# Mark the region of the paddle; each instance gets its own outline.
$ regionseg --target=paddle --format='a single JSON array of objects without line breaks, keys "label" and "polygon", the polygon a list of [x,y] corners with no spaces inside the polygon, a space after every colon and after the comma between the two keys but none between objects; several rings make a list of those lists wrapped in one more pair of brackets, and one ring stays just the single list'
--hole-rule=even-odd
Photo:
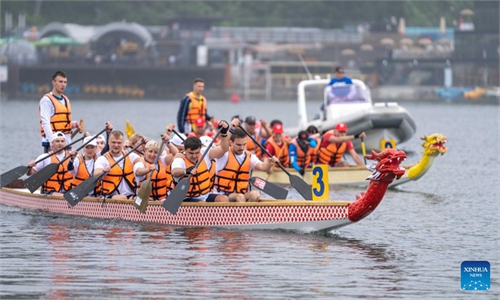
[{"label": "paddle", "polygon": [[172,129],[173,133],[176,134],[182,141],[186,140],[174,129]]},{"label": "paddle", "polygon": [[[183,179],[178,182],[174,189],[171,193],[163,203],[162,206],[172,214],[175,215],[180,207],[188,192],[190,187],[190,181],[192,174],[190,173],[188,177]],[[221,132],[222,128],[217,131],[217,133],[210,143],[207,147],[205,151],[194,167],[194,169],[197,169],[199,165],[204,159],[205,156],[207,155],[216,139],[217,139]]]},{"label": "paddle", "polygon": [[[77,204],[85,197],[95,188],[97,183],[100,179],[109,172],[102,171],[101,174],[91,177],[85,180],[80,184],[64,194],[64,197],[71,206],[75,206]],[[110,166],[110,170],[119,163],[132,153],[139,147],[143,145],[146,142],[142,141],[142,142],[128,152],[121,158]]]},{"label": "paddle", "polygon": [[367,163],[367,161],[365,155],[366,157],[366,151],[364,139],[363,137],[359,138],[361,139],[362,153],[364,160],[365,166]]},{"label": "paddle", "polygon": [[[35,191],[53,176],[58,170],[60,165],[62,164],[72,156],[68,155],[63,160],[58,163],[52,163],[37,172],[24,180],[26,186],[31,193]],[[100,132],[96,135],[95,135],[90,139],[79,147],[76,151],[79,151],[94,139],[105,131],[106,131],[106,128]]]},{"label": "paddle", "polygon": [[[278,165],[289,177],[290,182],[293,187],[307,200],[312,200],[312,193],[311,186],[307,184],[304,180],[296,175],[293,175],[288,172],[282,164],[278,161],[277,163]],[[263,151],[266,154],[270,157],[272,157],[272,155],[268,152],[266,148],[256,141],[254,137],[249,133],[240,125],[238,125],[240,129],[244,131],[252,140],[255,144],[259,146]]]},{"label": "paddle", "polygon": [[76,136],[77,133],[82,133],[84,128],[84,123],[83,119],[80,119],[79,124],[79,129],[75,129],[71,134],[71,138],[75,138],[73,137]]},{"label": "paddle", "polygon": [[[25,174],[26,174],[27,171],[29,167],[27,166],[19,166],[6,172],[0,175],[0,188],[2,188],[14,181]],[[84,137],[81,137],[64,147],[63,149],[70,147],[74,144],[84,139]],[[48,154],[49,155],[43,157],[36,161],[34,163],[38,163],[51,156],[57,153],[58,152],[52,152],[54,153]]]},{"label": "paddle", "polygon": [[[154,170],[151,170],[147,179],[143,182],[142,183],[137,195],[133,204],[141,213],[145,213],[148,203],[152,188],[151,182],[151,178],[153,174]],[[156,158],[155,156],[154,165],[156,166],[161,155],[165,144],[164,140],[162,139],[161,145],[159,149]]]},{"label": "paddle", "polygon": [[276,199],[286,199],[288,195],[288,190],[284,189],[273,183],[267,181],[259,177],[251,177],[249,181],[252,186],[258,189],[272,197]]}]

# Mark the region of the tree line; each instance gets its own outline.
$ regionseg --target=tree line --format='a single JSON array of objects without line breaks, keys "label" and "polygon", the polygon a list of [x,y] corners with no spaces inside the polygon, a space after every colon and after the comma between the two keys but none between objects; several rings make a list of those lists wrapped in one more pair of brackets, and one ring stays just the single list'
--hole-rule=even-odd
[{"label": "tree line", "polygon": [[165,25],[165,19],[176,17],[219,17],[223,19],[216,26],[252,26],[315,27],[328,29],[341,27],[365,22],[382,25],[393,16],[397,19],[404,16],[407,26],[437,27],[441,16],[445,17],[449,27],[458,16],[460,11],[465,8],[474,9],[474,1],[412,1],[408,0],[394,1],[376,1],[372,0],[360,1],[330,1],[326,0],[283,1],[248,0],[238,1],[95,1],[60,1],[37,0],[33,1],[2,1],[1,6],[2,13],[11,12],[16,26],[18,13],[26,13],[26,25],[31,26],[44,25],[54,21],[65,23],[74,23],[84,25],[100,25],[118,21],[136,22],[143,25],[153,25],[158,26]]}]

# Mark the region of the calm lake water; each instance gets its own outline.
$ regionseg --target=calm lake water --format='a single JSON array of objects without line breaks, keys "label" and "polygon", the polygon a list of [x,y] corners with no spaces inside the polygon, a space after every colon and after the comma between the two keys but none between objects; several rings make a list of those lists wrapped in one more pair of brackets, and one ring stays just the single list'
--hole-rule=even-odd
[{"label": "calm lake water", "polygon": [[[304,234],[292,232],[185,228],[50,215],[0,205],[0,297],[7,299],[200,299],[207,298],[240,299],[422,298],[475,299],[496,299],[500,298],[499,221],[499,107],[487,105],[404,103],[417,123],[417,134],[407,143],[399,147],[409,152],[407,163],[417,162],[421,154],[420,136],[440,132],[448,137],[448,153],[437,158],[433,167],[421,180],[404,185],[398,190],[390,190],[376,211],[361,222],[324,235]],[[73,100],[74,119],[84,118],[86,129],[93,133],[103,130],[105,121],[111,121],[117,129],[123,129],[128,118],[136,131],[156,140],[169,122],[174,122],[179,101],[79,101]],[[0,154],[0,172],[28,163],[42,151],[38,128],[38,101],[1,101]],[[209,105],[209,112],[217,117],[229,119],[237,113],[244,117],[250,114],[269,120],[276,118],[282,119],[286,127],[296,125],[297,108],[295,102],[241,102],[237,104],[213,101]],[[465,292],[460,289],[460,264],[466,260],[488,260],[491,265],[491,290],[484,292]],[[332,199],[354,200],[359,187],[332,190]],[[311,117],[320,103],[311,103]]]}]

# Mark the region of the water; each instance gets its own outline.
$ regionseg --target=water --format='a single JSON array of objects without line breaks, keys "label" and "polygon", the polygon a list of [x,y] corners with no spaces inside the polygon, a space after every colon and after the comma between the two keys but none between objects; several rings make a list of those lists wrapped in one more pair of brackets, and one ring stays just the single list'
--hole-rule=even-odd
[{"label": "water", "polygon": [[[399,190],[389,191],[377,210],[359,223],[322,235],[269,231],[232,230],[163,226],[50,215],[0,205],[0,245],[0,297],[11,299],[101,299],[158,298],[191,299],[212,298],[235,299],[421,298],[480,299],[499,299],[499,206],[498,201],[499,171],[499,106],[456,104],[404,103],[417,123],[417,136],[401,147],[409,152],[408,163],[416,162],[420,154],[420,136],[437,132],[444,134],[449,138],[447,154],[437,158],[432,169],[419,181],[403,185]],[[153,139],[163,133],[168,122],[174,122],[178,101],[145,101],[73,101],[74,119],[84,118],[87,131],[94,133],[103,129],[105,121],[111,121],[117,129],[124,129],[126,117],[135,129]],[[41,152],[38,128],[37,101],[1,101],[0,168],[1,172],[27,163]],[[280,117],[286,126],[295,126],[296,106],[294,102],[242,102],[238,104],[211,101],[209,111],[219,118],[228,118],[239,113],[243,118],[250,114],[269,120]],[[460,263],[465,260],[488,260],[491,264],[491,290],[486,292],[464,292],[460,290]],[[332,190],[332,198],[351,200],[361,191],[354,187]]]}]

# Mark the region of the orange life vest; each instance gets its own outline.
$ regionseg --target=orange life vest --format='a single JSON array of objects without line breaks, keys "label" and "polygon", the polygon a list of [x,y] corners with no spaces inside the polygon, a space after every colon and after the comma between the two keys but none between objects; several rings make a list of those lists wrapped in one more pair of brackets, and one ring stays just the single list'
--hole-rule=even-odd
[{"label": "orange life vest", "polygon": [[[46,192],[54,192],[69,191],[71,188],[71,184],[73,177],[72,173],[68,172],[68,168],[69,158],[64,163],[60,164],[56,173],[47,181],[43,185],[43,190]],[[60,163],[60,161],[57,157],[57,155],[51,155],[51,163]],[[65,157],[69,155],[69,151],[65,151]]]},{"label": "orange life vest", "polygon": [[[207,193],[211,192],[213,184],[213,180],[211,175],[211,170],[208,169],[204,159],[199,165],[197,169],[197,173],[191,176],[190,181],[190,187],[186,196],[188,198],[196,198]],[[184,158],[186,168],[196,165],[193,163],[186,158]],[[202,158],[200,154],[198,159]],[[188,175],[184,176],[187,177]]]},{"label": "orange life vest", "polygon": [[[251,152],[255,153],[255,155],[259,158],[261,158],[262,154],[262,151],[260,147],[254,143],[252,139],[251,138],[247,136],[247,144],[246,149]],[[254,135],[255,140],[259,142],[259,138],[256,132]]]},{"label": "orange life vest", "polygon": [[[48,94],[44,95],[50,99],[54,108],[54,114],[50,120],[50,124],[53,132],[60,131],[66,134],[71,133],[71,119],[72,121],[71,112],[71,106],[68,98],[64,95],[61,96],[65,99],[65,105],[62,104],[61,101],[57,100],[51,93],[46,93]],[[42,124],[41,117],[40,120],[40,129],[42,137],[45,137],[45,133]],[[40,116],[40,110],[39,113]]]},{"label": "orange life vest", "polygon": [[[151,178],[151,184],[152,188],[151,191],[150,198],[154,200],[163,200],[166,198],[167,190],[167,174],[163,165],[160,161],[157,165],[157,170],[153,171]],[[148,172],[143,181],[139,181],[138,188],[140,188],[142,184],[145,180],[149,178],[150,172]],[[145,166],[149,169],[150,163],[145,162]]]},{"label": "orange life vest", "polygon": [[232,150],[231,147],[228,152],[228,157],[227,162],[223,169],[217,172],[215,180],[215,188],[220,191],[223,191],[227,193],[246,193],[248,190],[250,174],[251,160],[251,152],[245,150],[245,158],[241,164],[239,163]]},{"label": "orange life vest", "polygon": [[[331,166],[333,166],[340,161],[347,147],[347,143],[330,143],[325,147],[319,147],[317,158],[317,162],[323,164],[328,164]],[[333,135],[333,130],[326,132],[323,138],[321,144],[325,141],[331,136]]]},{"label": "orange life vest", "polygon": [[285,168],[290,166],[289,165],[290,159],[289,157],[288,144],[284,138],[282,138],[282,147],[278,146],[278,145],[274,139],[274,137],[270,137],[265,144],[270,143],[273,147],[275,152],[275,156],[279,159],[279,161]]},{"label": "orange life vest", "polygon": [[[128,155],[123,161],[123,170],[117,163],[102,179],[102,195],[110,195],[114,193],[117,189],[123,179],[124,179],[133,192],[135,189],[135,178],[133,170],[133,164]],[[110,165],[114,164],[115,162],[114,158],[108,152],[103,155],[109,161]],[[122,155],[126,155],[125,151],[122,151]]]},{"label": "orange life vest", "polygon": [[[83,154],[79,154],[77,157],[79,161],[79,165],[76,174],[71,183],[71,188],[73,188],[80,184],[85,180],[93,176],[93,169],[89,171],[87,168],[85,161],[85,158]],[[98,188],[97,186],[94,188],[93,195],[92,192],[89,194],[96,196],[99,194]],[[95,154],[93,158],[95,164],[96,157]]]},{"label": "orange life vest", "polygon": [[189,108],[186,118],[186,122],[191,124],[193,126],[197,119],[201,118],[206,121],[207,103],[207,101],[205,97],[201,95],[199,99],[194,95],[195,94],[191,92],[186,95],[190,99]]},{"label": "orange life vest", "polygon": [[313,153],[315,152],[314,148],[308,146],[307,152],[304,152],[298,143],[296,138],[292,139],[292,144],[294,144],[296,148],[297,154],[297,164],[302,168],[304,168],[309,167],[312,160]]}]

